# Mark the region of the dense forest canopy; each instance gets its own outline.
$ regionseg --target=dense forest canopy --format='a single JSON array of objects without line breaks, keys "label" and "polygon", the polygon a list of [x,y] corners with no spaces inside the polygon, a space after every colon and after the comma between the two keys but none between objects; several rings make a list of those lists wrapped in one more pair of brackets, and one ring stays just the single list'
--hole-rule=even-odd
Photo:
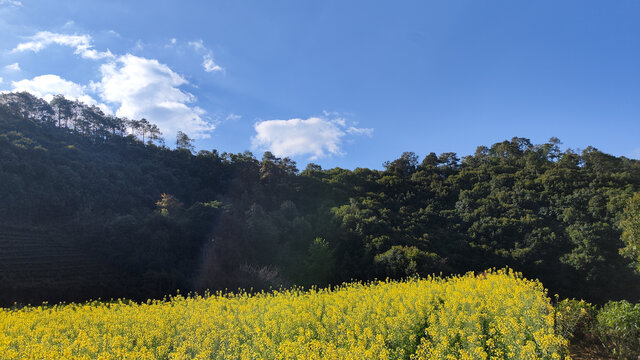
[{"label": "dense forest canopy", "polygon": [[[268,152],[259,159],[249,152],[235,154],[204,150],[193,153],[188,135],[183,133],[175,150],[164,146],[159,129],[146,119],[132,120],[105,115],[101,110],[57,96],[49,103],[25,93],[0,94],[0,240],[20,244],[19,238],[40,239],[73,252],[98,268],[82,284],[65,287],[58,277],[31,283],[6,277],[0,283],[1,303],[36,301],[81,300],[97,296],[143,299],[175,292],[299,285],[329,285],[352,279],[394,278],[435,273],[447,274],[507,266],[539,279],[554,293],[601,302],[611,299],[640,299],[640,275],[634,271],[636,251],[630,229],[633,193],[640,191],[640,161],[609,155],[590,146],[582,151],[562,150],[556,137],[543,144],[533,144],[527,139],[518,137],[488,146],[479,146],[473,155],[461,157],[454,153],[428,154],[422,159],[409,151],[396,160],[384,162],[384,169],[324,169],[311,163],[301,172],[289,158],[279,158]],[[11,261],[12,253],[4,253],[3,261]],[[45,266],[56,268],[55,260]],[[14,266],[28,266],[16,260]]]}]

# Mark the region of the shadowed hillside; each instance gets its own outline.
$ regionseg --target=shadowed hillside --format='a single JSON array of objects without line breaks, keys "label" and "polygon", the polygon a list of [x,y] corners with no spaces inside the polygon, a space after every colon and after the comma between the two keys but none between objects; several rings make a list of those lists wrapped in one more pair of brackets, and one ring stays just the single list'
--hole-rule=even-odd
[{"label": "shadowed hillside", "polygon": [[529,277],[540,279],[553,293],[601,302],[611,299],[640,299],[640,277],[632,271],[631,261],[618,253],[623,246],[619,224],[626,202],[640,187],[640,162],[623,157],[614,157],[591,147],[582,151],[560,150],[560,141],[554,138],[543,144],[534,144],[522,137],[478,148],[474,155],[459,157],[456,153],[430,154],[421,159],[410,151],[384,165],[384,169],[324,169],[312,163],[300,172],[293,161],[266,153],[259,161],[252,153],[234,154],[203,150],[194,155],[187,137],[174,150],[165,146],[157,136],[149,141],[152,122],[111,117],[83,104],[57,97],[50,103],[23,93],[0,95],[0,214],[2,274],[18,285],[3,293],[3,303],[72,300],[98,296],[146,299],[176,292],[297,285],[327,285],[355,279],[395,278],[436,273],[449,274],[509,265]]}]

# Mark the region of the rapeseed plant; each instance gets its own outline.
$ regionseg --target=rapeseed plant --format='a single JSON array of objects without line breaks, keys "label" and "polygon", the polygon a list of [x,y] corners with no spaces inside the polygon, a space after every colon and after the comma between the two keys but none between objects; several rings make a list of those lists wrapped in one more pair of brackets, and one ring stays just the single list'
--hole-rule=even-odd
[{"label": "rapeseed plant", "polygon": [[513,271],[488,271],[482,278],[470,274],[446,279],[434,278],[347,284],[333,289],[285,290],[250,295],[246,293],[183,297],[179,296],[142,303],[119,301],[32,307],[0,310],[0,358],[7,359],[337,359],[561,359],[567,342],[554,334],[552,309],[541,283],[525,280]]}]

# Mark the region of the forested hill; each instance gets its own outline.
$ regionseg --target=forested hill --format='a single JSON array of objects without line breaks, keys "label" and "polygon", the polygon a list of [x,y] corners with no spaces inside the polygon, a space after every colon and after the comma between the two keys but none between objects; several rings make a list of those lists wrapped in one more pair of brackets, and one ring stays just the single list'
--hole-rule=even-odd
[{"label": "forested hill", "polygon": [[536,146],[523,137],[477,148],[475,154],[459,158],[455,153],[429,154],[422,159],[410,152],[384,164],[384,171],[360,168],[324,170],[312,164],[300,172],[294,162],[265,153],[260,161],[250,153],[233,154],[204,151],[193,154],[186,137],[174,151],[162,145],[158,129],[149,121],[121,119],[105,115],[97,108],[55,97],[51,104],[24,93],[0,95],[0,303],[71,300],[118,297],[144,299],[182,291],[246,287],[263,288],[281,285],[325,285],[348,280],[463,272],[507,265],[541,280],[553,293],[600,302],[610,299],[640,299],[640,278],[618,252],[624,246],[618,224],[627,200],[640,189],[640,161],[608,155],[590,147],[579,153],[571,150],[561,151],[557,138]]}]

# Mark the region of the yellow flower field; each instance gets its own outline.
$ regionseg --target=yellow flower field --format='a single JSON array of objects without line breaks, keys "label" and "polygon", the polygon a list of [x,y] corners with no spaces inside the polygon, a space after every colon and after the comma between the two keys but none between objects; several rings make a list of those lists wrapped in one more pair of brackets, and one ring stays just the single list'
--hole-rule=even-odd
[{"label": "yellow flower field", "polygon": [[165,301],[151,301],[140,304],[125,302],[101,302],[0,310],[0,359],[11,359],[560,359],[564,357],[567,342],[553,332],[553,309],[540,283],[526,280],[509,271],[489,271],[478,278],[471,274],[446,279],[434,278],[346,285],[330,290],[291,290],[253,295],[242,294],[187,297],[178,296]]}]

